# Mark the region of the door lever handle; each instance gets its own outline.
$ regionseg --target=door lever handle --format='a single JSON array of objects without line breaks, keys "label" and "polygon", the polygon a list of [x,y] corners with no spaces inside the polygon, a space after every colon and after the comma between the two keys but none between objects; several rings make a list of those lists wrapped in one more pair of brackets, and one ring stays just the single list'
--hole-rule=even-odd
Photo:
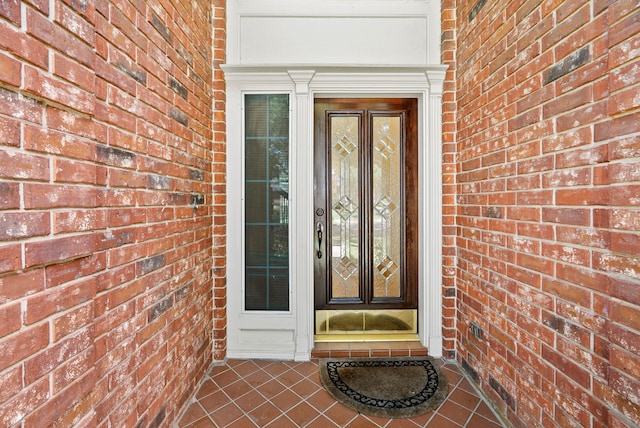
[{"label": "door lever handle", "polygon": [[324,227],[323,223],[319,220],[316,224],[316,232],[317,236],[318,244],[317,258],[322,258],[322,241],[323,237]]}]

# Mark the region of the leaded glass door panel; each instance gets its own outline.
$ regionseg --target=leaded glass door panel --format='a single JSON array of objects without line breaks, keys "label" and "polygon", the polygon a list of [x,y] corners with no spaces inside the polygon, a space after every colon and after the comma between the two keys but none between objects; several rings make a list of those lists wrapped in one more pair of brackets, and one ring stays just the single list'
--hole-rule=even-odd
[{"label": "leaded glass door panel", "polygon": [[315,227],[315,309],[403,309],[416,308],[417,290],[417,142],[416,120],[417,99],[321,99],[315,101],[315,166],[314,177]]}]

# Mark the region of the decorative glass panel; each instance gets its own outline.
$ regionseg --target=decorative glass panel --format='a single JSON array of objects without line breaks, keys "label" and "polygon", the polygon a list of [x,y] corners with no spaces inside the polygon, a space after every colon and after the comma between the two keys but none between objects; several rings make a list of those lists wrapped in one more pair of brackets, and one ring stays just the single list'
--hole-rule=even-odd
[{"label": "decorative glass panel", "polygon": [[289,237],[288,214],[289,168],[289,95],[245,95],[245,309],[260,311],[289,311]]},{"label": "decorative glass panel", "polygon": [[331,270],[332,298],[359,298],[359,254],[360,250],[359,227],[359,203],[360,199],[359,186],[359,116],[331,116],[330,124],[331,193],[330,197],[331,223]]},{"label": "decorative glass panel", "polygon": [[401,273],[400,269],[401,251],[401,185],[400,181],[401,173],[401,144],[400,117],[388,117],[378,116],[373,118],[372,129],[372,164],[373,200],[373,261],[374,297],[400,297],[400,291]]}]

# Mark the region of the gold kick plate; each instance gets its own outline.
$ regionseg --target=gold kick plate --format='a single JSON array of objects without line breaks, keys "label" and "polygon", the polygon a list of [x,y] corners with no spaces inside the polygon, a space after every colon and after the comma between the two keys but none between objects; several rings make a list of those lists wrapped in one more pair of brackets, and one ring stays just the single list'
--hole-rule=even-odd
[{"label": "gold kick plate", "polygon": [[316,342],[327,341],[374,341],[382,340],[386,341],[401,340],[415,340],[417,336],[417,310],[413,309],[406,310],[315,310],[315,338]]}]

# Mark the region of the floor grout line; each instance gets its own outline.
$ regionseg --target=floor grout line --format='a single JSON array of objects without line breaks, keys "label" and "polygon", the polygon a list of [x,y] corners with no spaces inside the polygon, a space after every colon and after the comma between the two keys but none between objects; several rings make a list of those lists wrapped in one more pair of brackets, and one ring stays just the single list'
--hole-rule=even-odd
[{"label": "floor grout line", "polygon": [[[200,413],[205,415],[186,425],[177,424],[176,427],[213,427],[224,428],[231,425],[259,427],[263,426],[276,427],[280,424],[297,426],[295,420],[303,421],[299,426],[306,427],[328,425],[339,427],[364,425],[383,428],[400,425],[392,419],[385,420],[356,413],[337,402],[319,394],[324,389],[318,375],[319,366],[316,360],[298,363],[274,361],[265,363],[251,360],[234,360],[222,366],[215,366],[204,378],[199,390],[194,394],[191,412],[185,412],[182,418]],[[504,425],[484,396],[480,394],[459,365],[442,360],[436,364],[449,381],[447,398],[427,416],[409,419],[401,426],[436,426],[438,421],[462,428],[472,422],[484,421],[497,427]],[[232,409],[240,415],[228,422],[223,414],[224,425],[218,425],[213,416]],[[448,414],[460,420],[461,414],[450,413],[457,410],[469,412],[464,421],[456,422],[442,412],[449,402]],[[487,420],[487,415],[479,413],[484,402],[495,418]],[[210,398],[206,405],[213,410],[208,412],[201,401]],[[264,413],[251,413],[265,405]],[[471,407],[472,397],[478,401]],[[196,398],[202,391],[208,393]],[[220,397],[220,405],[214,403]],[[210,395],[220,394],[217,398]]]}]

